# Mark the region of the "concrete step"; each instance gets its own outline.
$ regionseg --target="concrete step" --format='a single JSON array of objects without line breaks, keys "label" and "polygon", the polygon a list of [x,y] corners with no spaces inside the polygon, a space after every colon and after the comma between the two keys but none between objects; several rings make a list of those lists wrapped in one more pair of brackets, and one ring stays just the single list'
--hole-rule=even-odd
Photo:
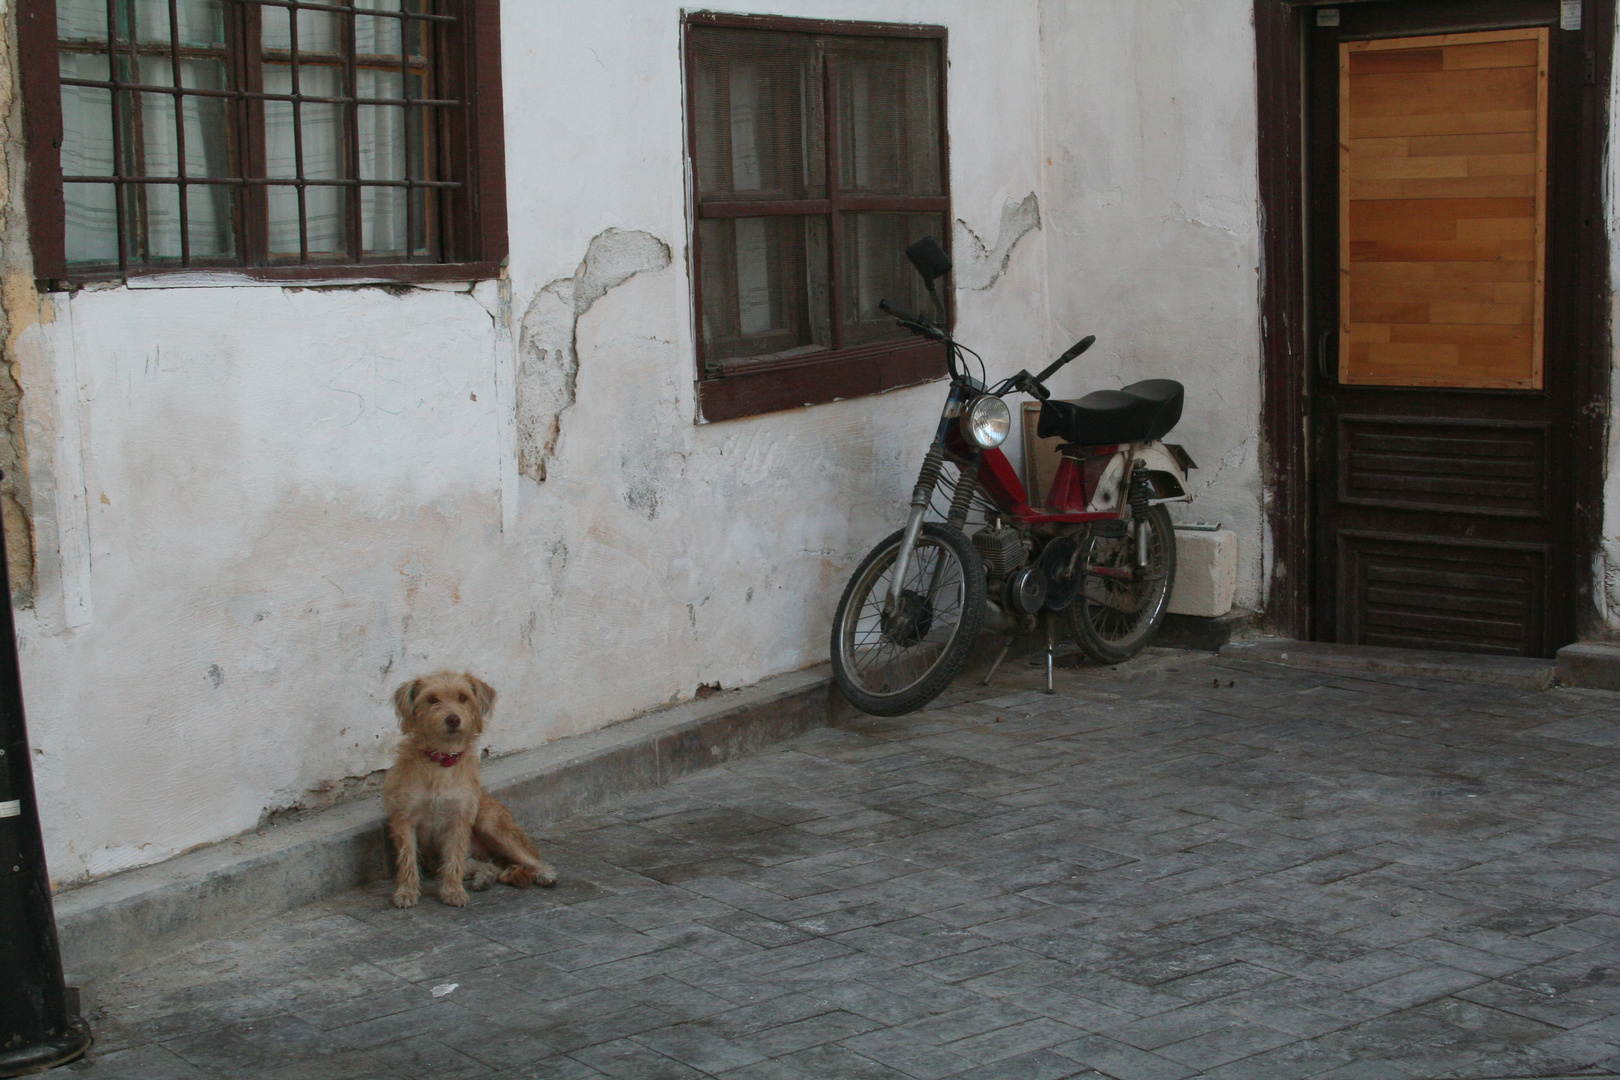
[{"label": "concrete step", "polygon": [[1541,659],[1439,651],[1413,650],[1279,639],[1246,639],[1229,643],[1218,650],[1221,658],[1255,661],[1314,669],[1444,679],[1453,681],[1492,684],[1531,689],[1547,689],[1555,683],[1555,662]]},{"label": "concrete step", "polygon": [[1620,644],[1607,642],[1588,641],[1571,644],[1558,650],[1556,665],[1558,679],[1561,685],[1581,688],[1620,691]]},{"label": "concrete step", "polygon": [[[65,969],[72,984],[130,970],[188,945],[390,875],[380,794],[320,811],[60,893],[53,899]],[[554,820],[610,799],[661,786],[679,777],[856,713],[834,686],[828,664],[675,706],[528,751],[486,761],[481,768],[485,786],[526,822]]]}]

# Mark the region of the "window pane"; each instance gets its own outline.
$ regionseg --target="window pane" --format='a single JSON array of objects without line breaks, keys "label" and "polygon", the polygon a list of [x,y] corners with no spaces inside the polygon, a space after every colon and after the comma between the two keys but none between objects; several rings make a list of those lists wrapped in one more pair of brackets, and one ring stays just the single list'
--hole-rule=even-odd
[{"label": "window pane", "polygon": [[405,255],[406,191],[402,187],[361,187],[361,215],[363,256]]},{"label": "window pane", "polygon": [[910,311],[935,312],[919,275],[904,255],[905,248],[924,236],[944,237],[944,218],[941,214],[857,213],[842,217],[843,236],[842,281],[844,296],[845,342],[852,344],[906,335],[877,306],[884,299]]},{"label": "window pane", "polygon": [[878,43],[839,42],[832,50],[837,80],[841,188],[851,192],[920,195],[941,194],[939,117],[938,46],[930,41],[888,41]]},{"label": "window pane", "polygon": [[[226,101],[222,98],[182,95],[181,104],[185,126],[187,176],[225,176],[229,173],[227,115]],[[142,113],[137,137],[141,154],[136,160],[144,160],[144,176],[178,176],[179,170],[174,95],[147,93],[139,95]],[[224,65],[212,60],[181,60],[182,86],[204,89],[222,89],[225,81]],[[146,58],[143,63],[145,77],[159,84],[172,85],[171,65],[167,58]]]},{"label": "window pane", "polygon": [[[97,88],[62,85],[62,126],[61,165],[64,175],[113,175],[112,91]],[[107,61],[105,57],[64,52],[59,59],[63,78],[107,79]]]},{"label": "window pane", "polygon": [[179,187],[175,184],[145,184],[128,188],[130,201],[136,203],[145,214],[131,216],[125,220],[138,221],[144,216],[144,242],[131,251],[133,256],[137,250],[147,258],[157,260],[179,260],[182,254],[179,206]]},{"label": "window pane", "polygon": [[168,43],[170,36],[169,14],[167,0],[125,0],[115,5],[119,38],[127,41],[130,30],[129,21],[132,13],[136,40],[145,43]]},{"label": "window pane", "polygon": [[[177,5],[179,45],[192,47],[223,46],[225,40],[224,27],[224,0],[181,0]],[[162,23],[166,34],[167,20],[165,11]],[[166,0],[158,0],[166,10],[167,5]]]},{"label": "window pane", "polygon": [[[332,11],[300,10],[298,14],[298,48],[301,56],[316,54],[336,55],[341,51],[342,15]],[[264,5],[261,9],[261,40],[263,49],[273,51],[286,51],[292,48],[289,9]]]},{"label": "window pane", "polygon": [[810,36],[703,28],[692,30],[698,189],[701,198],[752,199],[820,198],[825,196],[822,100],[819,55]]},{"label": "window pane", "polygon": [[356,108],[359,143],[359,174],[361,179],[405,180],[404,106],[360,106]]},{"label": "window pane", "polygon": [[[343,107],[335,104],[305,102],[299,105],[298,114],[302,138],[303,174],[306,178],[345,179],[345,152]],[[268,177],[298,177],[298,146],[294,133],[294,104],[288,101],[266,101],[265,106],[265,146]],[[299,76],[301,94],[315,97],[341,97],[342,71],[337,67],[301,64]],[[276,94],[292,94],[291,65],[265,63],[263,73],[265,92]]]},{"label": "window pane", "polygon": [[117,236],[117,217],[113,184],[84,184],[68,183],[64,185],[65,231],[64,237],[66,260],[69,264],[115,264],[118,259]]},{"label": "window pane", "polygon": [[57,0],[56,6],[58,37],[60,41],[87,40],[106,41],[107,7],[105,0]]},{"label": "window pane", "polygon": [[[330,260],[345,254],[347,245],[345,208],[347,196],[344,188],[324,186],[310,186],[305,188],[304,218],[309,252],[311,259]],[[273,185],[266,188],[271,253],[279,262],[300,257],[298,197],[296,186]]]},{"label": "window pane", "polygon": [[234,192],[228,185],[187,185],[187,204],[190,240],[190,254],[193,259],[206,258],[226,258],[235,257],[233,207]]},{"label": "window pane", "polygon": [[826,217],[803,217],[715,219],[700,221],[701,281],[703,292],[703,335],[709,364],[740,357],[775,358],[831,346]]},{"label": "window pane", "polygon": [[398,100],[404,98],[403,85],[403,76],[397,67],[392,69],[371,67],[358,69],[356,75],[358,86],[358,96],[362,98]]},{"label": "window pane", "polygon": [[[402,20],[395,18],[358,15],[355,19],[355,48],[359,55],[370,55],[399,56],[402,49]],[[357,7],[378,10],[400,10],[398,0],[389,3],[384,0],[373,0],[373,2],[360,2]]]}]

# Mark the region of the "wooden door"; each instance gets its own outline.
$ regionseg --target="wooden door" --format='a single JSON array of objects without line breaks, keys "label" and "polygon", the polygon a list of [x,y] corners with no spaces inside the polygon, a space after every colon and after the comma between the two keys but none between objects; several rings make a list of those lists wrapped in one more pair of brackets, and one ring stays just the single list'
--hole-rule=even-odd
[{"label": "wooden door", "polygon": [[1574,636],[1572,444],[1575,363],[1572,306],[1558,303],[1560,287],[1574,294],[1573,267],[1559,261],[1576,244],[1576,191],[1562,179],[1576,128],[1560,110],[1578,99],[1580,66],[1560,44],[1559,5],[1551,0],[1483,3],[1364,3],[1344,6],[1310,37],[1311,300],[1318,356],[1311,417],[1314,569],[1313,637],[1347,643],[1546,656]]}]

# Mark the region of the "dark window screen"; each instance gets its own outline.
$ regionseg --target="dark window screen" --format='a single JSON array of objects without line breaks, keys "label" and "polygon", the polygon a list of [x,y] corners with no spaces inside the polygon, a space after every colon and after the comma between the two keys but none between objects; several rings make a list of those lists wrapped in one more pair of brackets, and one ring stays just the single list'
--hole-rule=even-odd
[{"label": "dark window screen", "polygon": [[904,246],[923,235],[947,236],[941,134],[940,41],[933,39],[861,37],[695,25],[689,29],[692,143],[697,201],[696,256],[700,290],[699,337],[706,374],[714,377],[767,364],[810,360],[843,348],[897,338],[902,333],[876,307],[881,298],[916,309],[927,303],[920,282],[903,257]]}]

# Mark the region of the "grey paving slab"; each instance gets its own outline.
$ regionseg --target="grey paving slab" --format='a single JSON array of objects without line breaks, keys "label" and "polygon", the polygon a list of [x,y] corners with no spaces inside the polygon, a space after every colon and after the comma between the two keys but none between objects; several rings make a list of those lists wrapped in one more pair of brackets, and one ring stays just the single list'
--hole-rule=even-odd
[{"label": "grey paving slab", "polygon": [[391,909],[384,885],[354,890],[96,985],[96,1047],[73,1071],[94,1078],[341,1077],[725,1077],[729,1080],[1017,1078],[1394,1080],[1558,1075],[1620,1069],[1620,696],[1592,690],[1531,691],[1386,674],[1326,672],[1155,650],[1118,669],[1064,668],[1056,696],[1038,692],[1039,672],[1017,664],[988,689],[966,681],[914,717],[856,719],[532,831],[564,876],[557,890],[481,892],[467,908]]}]

